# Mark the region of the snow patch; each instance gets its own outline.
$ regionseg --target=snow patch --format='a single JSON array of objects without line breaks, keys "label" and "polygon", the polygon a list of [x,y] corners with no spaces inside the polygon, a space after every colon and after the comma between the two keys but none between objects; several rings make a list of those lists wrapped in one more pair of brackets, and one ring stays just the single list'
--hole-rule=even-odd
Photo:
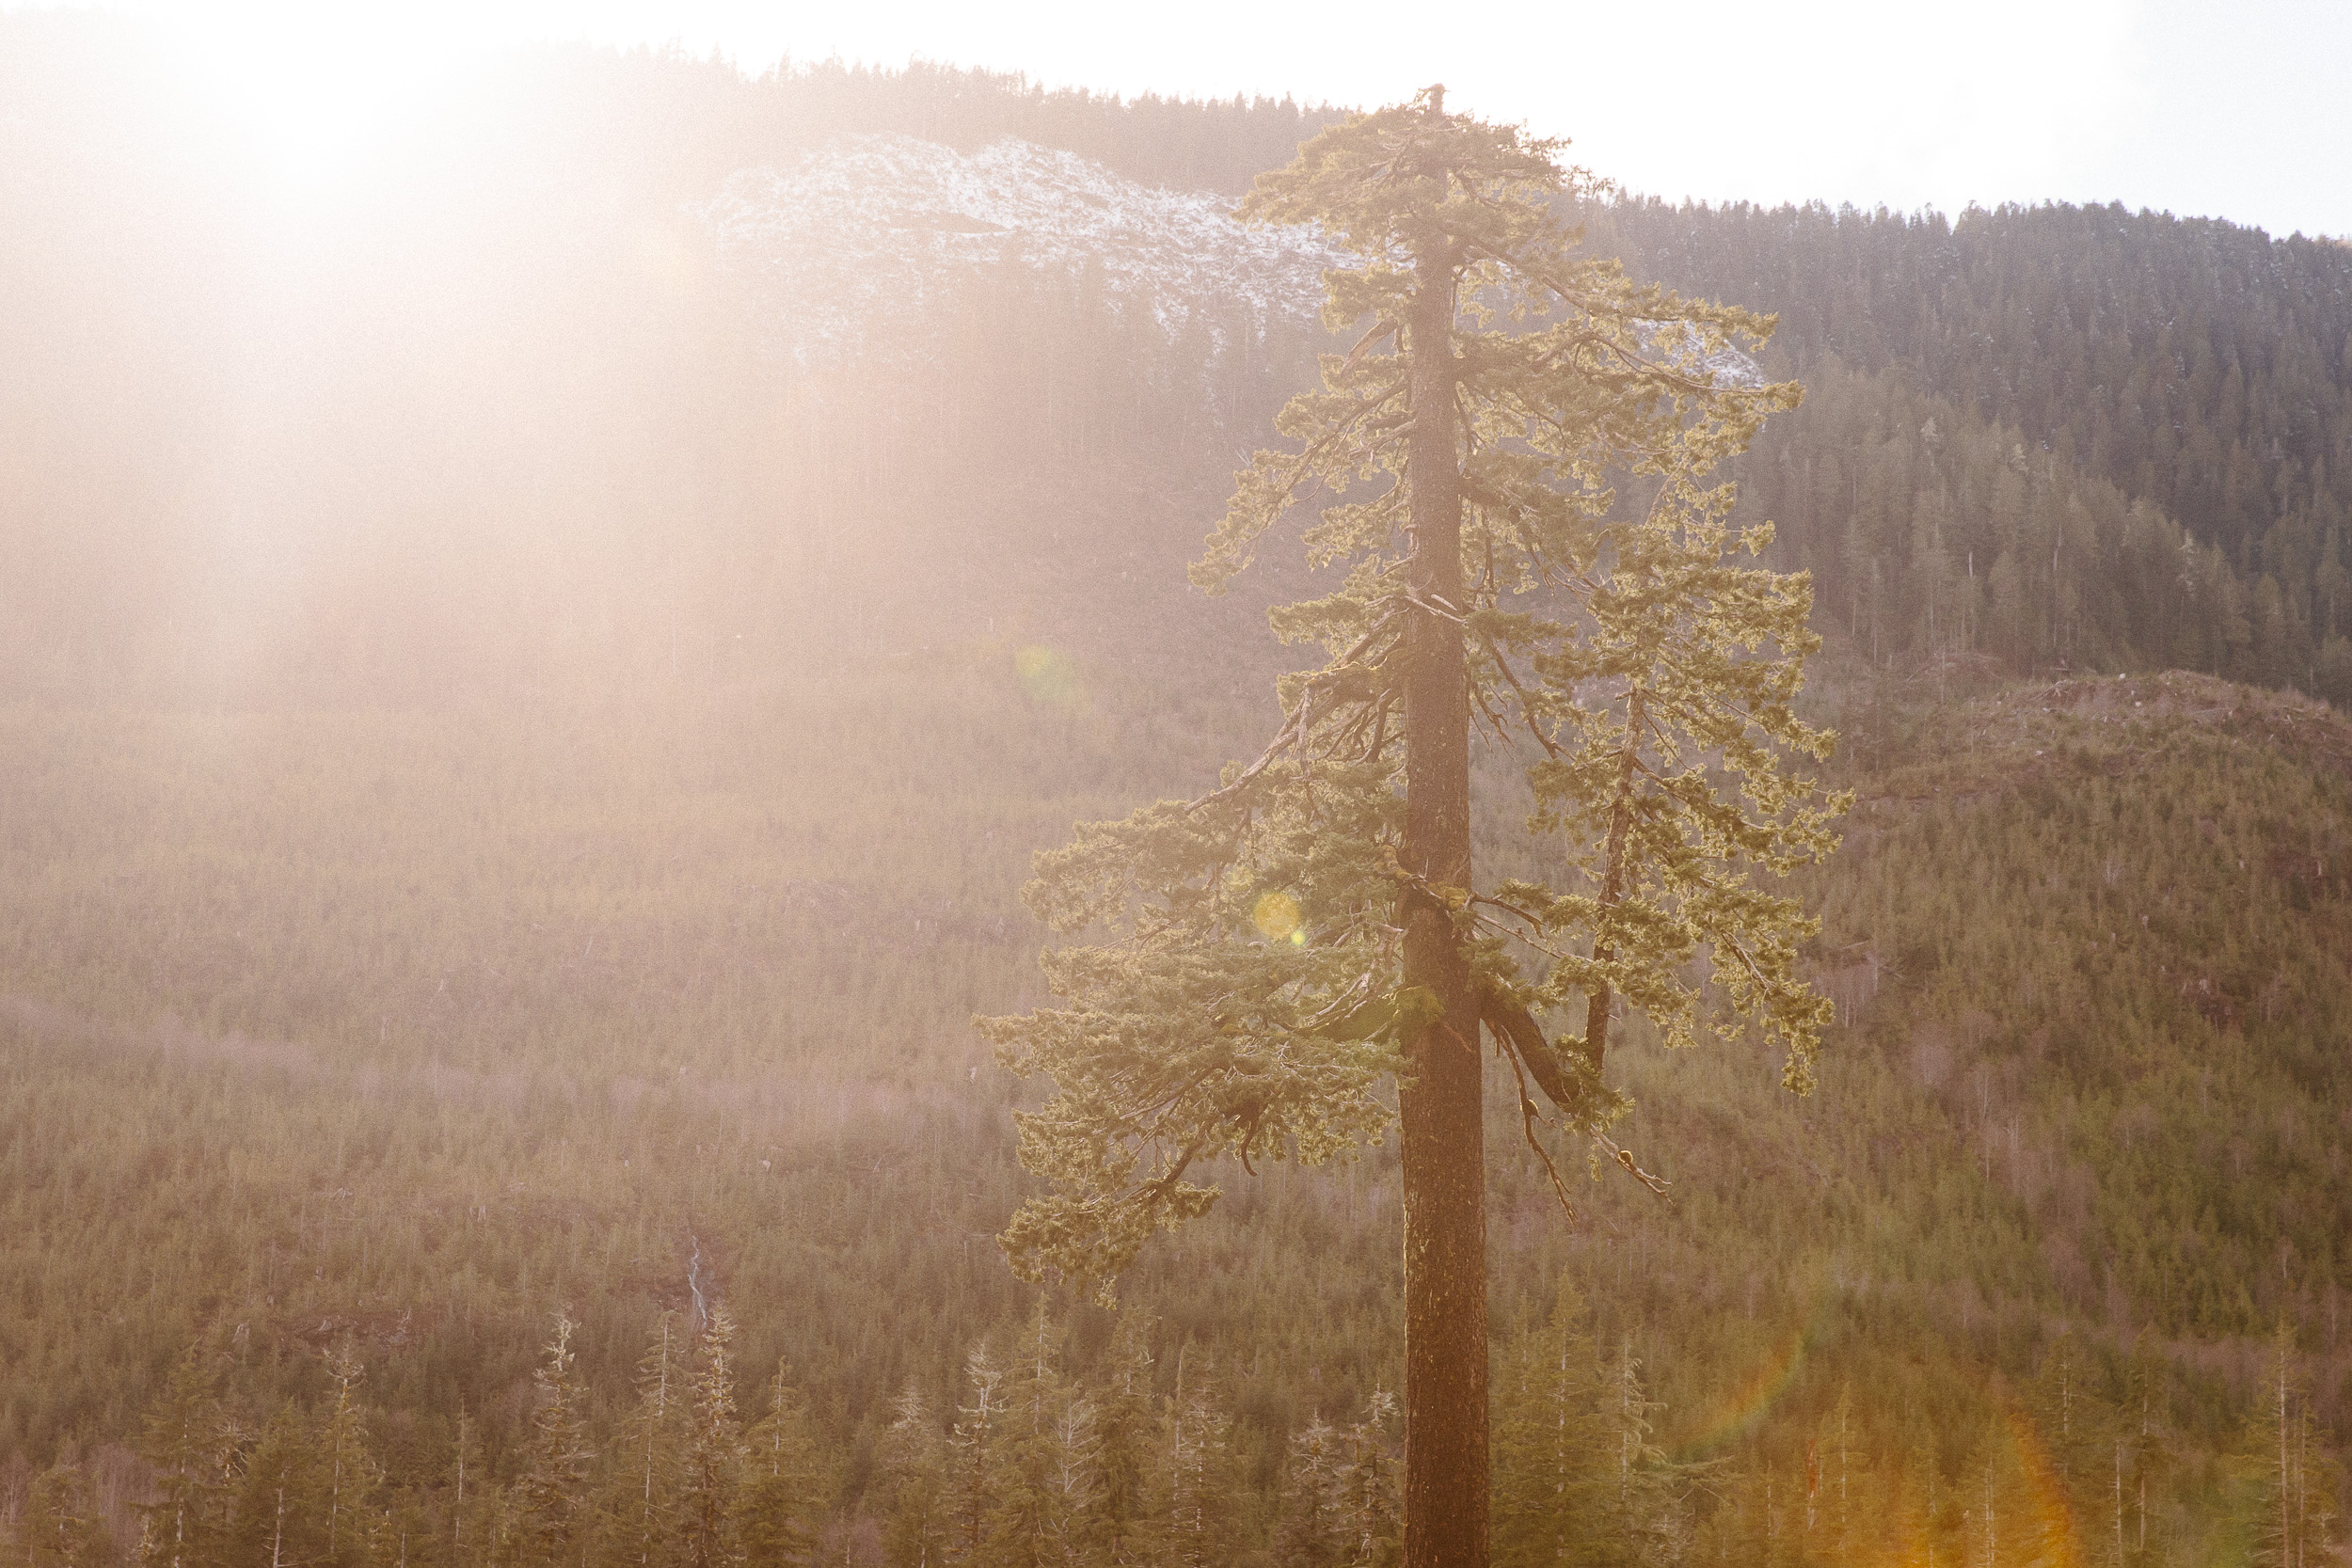
[{"label": "snow patch", "polygon": [[[1166,335],[1200,317],[1216,338],[1234,318],[1313,320],[1323,307],[1325,271],[1360,264],[1311,226],[1243,225],[1217,196],[1145,187],[1079,155],[1007,137],[968,153],[900,133],[836,135],[784,171],[758,167],[735,173],[697,214],[712,231],[723,266],[758,281],[777,349],[800,368],[842,363],[877,353],[918,353],[950,328],[975,285],[992,269],[1011,265],[1099,290],[1106,304],[1122,314],[1141,309]],[[1687,322],[1643,322],[1645,353],[1719,388],[1761,387],[1762,371],[1747,354],[1708,341]]]},{"label": "snow patch", "polygon": [[698,214],[713,232],[723,264],[765,285],[783,350],[802,366],[846,360],[883,339],[898,343],[946,329],[963,293],[988,268],[1007,264],[1095,282],[1114,309],[1143,309],[1168,333],[1203,310],[1311,318],[1323,304],[1323,271],[1353,261],[1310,227],[1243,225],[1216,196],[1148,188],[1073,153],[1006,138],[969,153],[901,134],[836,136],[786,170],[746,169],[731,177]]}]

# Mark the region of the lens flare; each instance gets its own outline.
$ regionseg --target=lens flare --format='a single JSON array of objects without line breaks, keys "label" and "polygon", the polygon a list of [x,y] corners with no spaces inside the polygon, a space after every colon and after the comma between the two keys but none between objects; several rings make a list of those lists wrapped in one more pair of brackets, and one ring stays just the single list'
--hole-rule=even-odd
[{"label": "lens flare", "polygon": [[1706,1451],[1753,1431],[1794,1382],[1804,1361],[1809,1321],[1793,1328],[1742,1375],[1727,1381],[1722,1393],[1712,1402],[1692,1442],[1693,1451]]},{"label": "lens flare", "polygon": [[1077,676],[1074,663],[1067,654],[1045,646],[1038,645],[1022,648],[1014,655],[1016,673],[1023,688],[1031,700],[1058,705],[1072,701],[1077,693]]},{"label": "lens flare", "polygon": [[1253,923],[1265,937],[1273,941],[1288,941],[1296,945],[1303,945],[1305,935],[1302,927],[1302,913],[1296,901],[1284,892],[1268,892],[1258,900],[1253,912]]},{"label": "lens flare", "polygon": [[172,14],[178,8],[160,8],[180,71],[205,114],[228,133],[230,154],[251,165],[280,194],[318,194],[356,180],[381,155],[419,128],[478,65],[478,44],[414,8],[378,13],[366,7],[294,6],[277,0],[233,0],[227,4]]},{"label": "lens flare", "polygon": [[2004,1399],[2005,1426],[2030,1504],[2039,1537],[2041,1560],[2050,1568],[2081,1568],[2085,1560],[2063,1481],[2033,1419],[2013,1402]]}]

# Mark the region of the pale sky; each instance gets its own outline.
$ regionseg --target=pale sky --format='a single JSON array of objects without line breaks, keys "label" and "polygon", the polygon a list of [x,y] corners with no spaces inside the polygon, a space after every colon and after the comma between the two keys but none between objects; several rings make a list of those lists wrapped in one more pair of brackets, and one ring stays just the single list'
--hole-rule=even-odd
[{"label": "pale sky", "polygon": [[[911,57],[1023,72],[1048,85],[1219,98],[1241,92],[1373,106],[1444,80],[1451,105],[1573,139],[1571,158],[1635,190],[1673,198],[1824,200],[1955,211],[1971,202],[2106,199],[2311,233],[2352,236],[2352,0],[1983,0],[1961,6],[1884,0],[1683,0],[1679,3],[1293,4],[1276,0],[1183,0],[1168,5],[804,3],[801,0],[120,0],[113,8],[167,19],[199,41],[192,55],[278,146],[318,161],[397,112],[414,86],[500,42],[545,39],[716,50],[754,71],[787,55],[900,65]],[[1418,36],[1431,13],[1454,24],[1435,42]],[[319,84],[301,103],[281,97],[286,81]],[[272,70],[296,55],[326,71]]]}]

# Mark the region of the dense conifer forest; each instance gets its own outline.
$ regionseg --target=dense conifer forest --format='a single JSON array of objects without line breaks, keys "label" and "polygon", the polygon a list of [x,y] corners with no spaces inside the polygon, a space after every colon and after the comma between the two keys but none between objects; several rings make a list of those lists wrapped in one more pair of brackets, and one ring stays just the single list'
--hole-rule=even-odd
[{"label": "dense conifer forest", "polygon": [[1677,287],[1780,313],[1774,356],[1815,389],[1815,417],[1780,426],[1751,461],[1747,502],[1782,524],[1784,549],[1817,573],[1819,604],[1873,661],[1928,663],[1984,651],[2014,669],[2187,668],[2352,700],[2352,643],[2345,642],[2346,528],[2352,517],[2352,251],[2337,240],[2277,239],[2222,222],[2103,208],[2041,207],[1921,216],[1806,209],[1692,211],[1629,200],[1596,219],[1596,240]]},{"label": "dense conifer forest", "polygon": [[[692,215],[727,176],[856,130],[1063,147],[1138,181],[1236,194],[1334,113],[1286,103],[1125,103],[936,69],[737,71],[668,55],[519,54],[356,196],[286,214],[185,154],[186,109],[115,23],[5,16],[0,22],[0,1542],[25,1564],[1375,1563],[1394,1553],[1398,1324],[1394,1159],[1225,1171],[1214,1217],[1147,1250],[1113,1310],[1015,1282],[993,1239],[1024,1195],[1009,1114],[1041,1095],[995,1068],[969,1020],[1034,1004],[1039,933],[1016,901],[1031,851],[1136,800],[1194,793],[1263,736],[1274,647],[1261,612],[1297,575],[1209,602],[1184,584],[1235,467],[1328,344],[1315,325],[1236,309],[1164,333],[1074,278],[1001,268],[953,320],[895,319],[901,357],[800,372],[768,352],[753,285],[725,267]],[[2352,248],[2204,220],[2065,206],[1935,214],[1672,207],[1626,197],[1585,214],[1592,245],[1689,293],[1780,314],[1764,364],[1808,388],[1740,465],[1743,514],[1776,522],[1775,565],[1811,570],[1827,652],[1807,698],[1857,799],[1841,852],[1800,887],[1825,922],[1807,961],[1839,1011],[1811,1098],[1789,1098],[1762,1049],[1668,1054],[1637,1029],[1612,1063],[1637,1107],[1619,1133],[1674,1183],[1666,1200],[1597,1167],[1564,1219],[1493,1086],[1496,1558],[1506,1563],[2322,1563],[2344,1541],[2340,1431],[2352,1417],[2351,1267],[2352,723],[2344,530],[2352,512]],[[1499,763],[1475,826],[1485,864],[1526,854]]]}]

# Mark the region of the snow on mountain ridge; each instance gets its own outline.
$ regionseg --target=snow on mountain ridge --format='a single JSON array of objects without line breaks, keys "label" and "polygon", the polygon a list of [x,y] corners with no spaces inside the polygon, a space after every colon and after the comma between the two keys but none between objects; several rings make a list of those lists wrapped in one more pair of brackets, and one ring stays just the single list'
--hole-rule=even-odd
[{"label": "snow on mountain ridge", "polygon": [[724,265],[758,277],[772,293],[782,348],[802,366],[847,357],[865,346],[871,322],[951,308],[956,286],[990,264],[1008,261],[1075,277],[1092,265],[1115,307],[1146,306],[1168,331],[1206,306],[1232,305],[1256,315],[1312,316],[1322,306],[1322,272],[1351,261],[1311,228],[1243,225],[1214,196],[1155,189],[1126,180],[1078,155],[1006,138],[968,154],[898,133],[836,136],[784,172],[750,168],[733,175],[699,214],[713,231]]},{"label": "snow on mountain ridge", "polygon": [[[1311,320],[1322,309],[1325,271],[1359,264],[1311,226],[1243,225],[1216,196],[1145,187],[1079,155],[1007,137],[968,154],[900,133],[836,135],[787,170],[741,169],[698,214],[713,232],[723,265],[762,280],[781,351],[802,368],[849,359],[882,346],[907,353],[946,326],[961,290],[987,267],[1009,262],[1074,277],[1092,268],[1114,308],[1146,307],[1165,332],[1205,310],[1215,335],[1228,310]],[[1679,322],[1642,323],[1645,353],[1722,388],[1761,386],[1761,369],[1746,355]],[[917,330],[875,334],[876,323],[913,321]]]}]

